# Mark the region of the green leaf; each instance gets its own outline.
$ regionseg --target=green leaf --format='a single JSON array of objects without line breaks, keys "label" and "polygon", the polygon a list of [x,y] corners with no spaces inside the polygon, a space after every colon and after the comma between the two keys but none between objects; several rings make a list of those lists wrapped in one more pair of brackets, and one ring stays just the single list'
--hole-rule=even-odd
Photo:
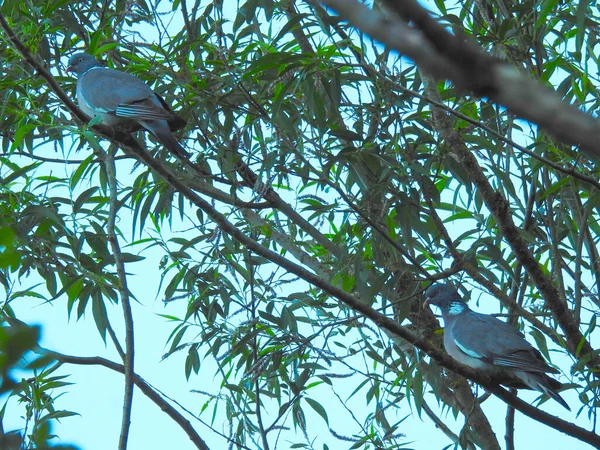
[{"label": "green leaf", "polygon": [[325,408],[319,403],[311,398],[305,397],[304,400],[311,406],[313,410],[319,414],[325,421],[326,422],[328,426],[329,424],[328,417]]},{"label": "green leaf", "polygon": [[[35,129],[36,129],[36,125],[29,123],[25,123],[17,128],[17,131],[15,132],[10,152],[12,152],[20,148],[26,136],[30,133]],[[20,149],[23,150],[25,149]]]},{"label": "green leaf", "polygon": [[58,410],[47,414],[39,419],[39,420],[38,424],[45,421],[51,420],[55,420],[63,418],[75,416],[81,415],[75,412],[74,412],[63,410]]},{"label": "green leaf", "polygon": [[586,22],[588,7],[590,0],[579,0],[578,2],[576,16],[576,28],[577,32],[575,46],[577,53],[581,54],[582,49],[585,36],[586,32],[588,29],[586,26]]},{"label": "green leaf", "polygon": [[105,304],[102,297],[99,292],[100,291],[96,291],[92,296],[92,311],[95,322],[98,330],[104,342],[106,343],[106,333],[109,323]]}]

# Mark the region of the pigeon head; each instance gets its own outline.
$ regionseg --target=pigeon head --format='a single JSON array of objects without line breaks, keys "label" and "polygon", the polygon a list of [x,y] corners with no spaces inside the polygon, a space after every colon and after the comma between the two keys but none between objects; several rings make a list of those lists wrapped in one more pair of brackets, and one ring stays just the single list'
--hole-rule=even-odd
[{"label": "pigeon head", "polygon": [[468,307],[463,301],[457,290],[453,286],[437,283],[430,286],[425,292],[426,301],[425,302],[425,306],[429,305],[433,305],[437,306],[441,309],[443,314],[447,314],[452,315],[461,313],[469,309]]},{"label": "pigeon head", "polygon": [[83,74],[88,70],[93,67],[100,66],[99,61],[93,56],[89,54],[85,53],[79,53],[72,55],[68,62],[67,72],[73,72],[79,75]]}]

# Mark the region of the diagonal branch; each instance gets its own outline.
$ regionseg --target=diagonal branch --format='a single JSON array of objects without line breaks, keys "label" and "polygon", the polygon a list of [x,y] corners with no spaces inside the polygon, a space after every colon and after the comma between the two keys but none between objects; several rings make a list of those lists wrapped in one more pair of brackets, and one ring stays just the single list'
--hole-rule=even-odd
[{"label": "diagonal branch", "polygon": [[[167,402],[142,378],[138,375],[134,373],[133,380],[136,386],[153,402],[182,428],[189,438],[199,450],[209,450],[209,448],[201,437],[197,433],[189,421],[183,415]],[[101,357],[82,357],[67,355],[52,351],[42,349],[43,353],[50,356],[63,363],[79,365],[99,365],[123,374],[125,373],[125,367],[122,365]]]},{"label": "diagonal branch", "polygon": [[[326,250],[337,258],[340,258],[343,254],[342,250],[330,240],[328,239],[318,230],[295,210],[290,204],[286,203],[272,187],[263,185],[264,191],[263,197],[275,208],[279,210],[314,239],[319,245],[323,246]],[[239,155],[235,156],[239,158],[235,164],[236,170],[247,186],[251,188],[255,188],[262,184],[257,176],[248,165],[244,163]]]},{"label": "diagonal branch", "polygon": [[463,36],[452,35],[432,18],[426,10],[412,0],[393,1],[386,0],[386,5],[416,26],[412,27],[400,20],[393,20],[355,0],[322,0],[325,4],[333,9],[352,25],[384,44],[390,49],[394,49],[414,60],[419,67],[437,78],[449,79],[462,88],[469,90],[479,96],[484,96],[502,105],[522,118],[538,125],[551,135],[570,145],[578,145],[595,160],[600,159],[600,125],[594,117],[563,101],[559,94],[550,88],[527,77],[516,68],[493,57]]}]

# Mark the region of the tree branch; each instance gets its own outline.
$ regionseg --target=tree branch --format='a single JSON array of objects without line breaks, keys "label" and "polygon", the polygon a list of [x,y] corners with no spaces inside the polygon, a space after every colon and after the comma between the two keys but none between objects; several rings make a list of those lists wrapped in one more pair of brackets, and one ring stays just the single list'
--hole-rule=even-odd
[{"label": "tree branch", "polygon": [[[340,248],[328,239],[308,221],[303,217],[290,205],[284,201],[271,186],[263,186],[264,190],[264,198],[276,208],[279,210],[314,239],[318,244],[322,246],[333,255],[337,258],[341,257],[343,253]],[[258,184],[262,184],[257,176],[248,165],[243,162],[239,154],[235,156],[239,158],[235,164],[236,170],[248,187],[255,189]]]},{"label": "tree branch", "polygon": [[399,20],[393,20],[355,0],[322,0],[325,4],[333,9],[352,25],[389,47],[413,59],[417,65],[437,78],[448,79],[480,96],[488,97],[523,118],[538,125],[550,134],[570,145],[577,145],[596,160],[600,159],[600,125],[596,119],[563,100],[556,92],[520,73],[518,69],[491,56],[463,36],[452,35],[430,17],[428,12],[414,1],[396,1],[386,0],[386,5],[403,16],[405,20],[415,23],[416,27],[411,27]]},{"label": "tree branch", "polygon": [[302,264],[310,268],[316,273],[320,273],[326,275],[328,279],[332,279],[331,271],[326,265],[322,264],[316,259],[304,251],[294,243],[292,241],[288,235],[278,230],[275,225],[268,221],[252,210],[247,209],[242,211],[243,216],[251,223],[258,227],[268,228],[269,232],[269,238],[278,244],[284,249],[289,252]]},{"label": "tree branch", "polygon": [[[136,386],[152,401],[164,412],[182,428],[189,438],[199,450],[209,450],[209,448],[203,440],[197,433],[189,421],[180,413],[168,403],[144,380],[138,375],[134,373],[133,380]],[[101,357],[82,357],[67,355],[45,349],[41,349],[43,353],[54,358],[59,362],[77,365],[100,365],[120,373],[125,374],[125,367],[122,365]]]},{"label": "tree branch", "polygon": [[125,382],[122,423],[118,450],[126,450],[131,421],[134,380],[134,326],[126,275],[120,247],[115,230],[115,222],[119,206],[117,190],[116,169],[114,161],[115,148],[111,146],[105,161],[105,165],[110,192],[109,213],[107,224],[107,234],[114,258],[119,284],[119,290],[125,326],[125,345],[126,349],[123,361],[124,365]]},{"label": "tree branch", "polygon": [[564,167],[530,150],[526,147],[515,142],[511,139],[504,136],[483,123],[472,118],[446,105],[440,101],[433,100],[429,97],[396,83],[395,88],[407,93],[428,103],[431,105],[442,109],[448,113],[477,127],[511,147],[512,147],[541,162],[545,165],[565,174],[584,182],[600,190],[600,183],[594,177],[586,175],[576,170],[573,166],[569,167]]},{"label": "tree branch", "polygon": [[[447,426],[443,420],[436,415],[426,402],[425,400],[422,400],[422,407],[425,412],[428,416],[434,423],[437,429],[439,429],[448,437],[455,443],[458,443],[459,439],[457,435]],[[467,450],[476,450],[473,444],[469,442],[467,445]]]},{"label": "tree branch", "polygon": [[[508,406],[506,416],[505,422],[506,428],[505,438],[506,444],[506,450],[515,450],[514,439],[515,414],[515,410],[512,406]],[[511,389],[511,392],[515,390]]]}]

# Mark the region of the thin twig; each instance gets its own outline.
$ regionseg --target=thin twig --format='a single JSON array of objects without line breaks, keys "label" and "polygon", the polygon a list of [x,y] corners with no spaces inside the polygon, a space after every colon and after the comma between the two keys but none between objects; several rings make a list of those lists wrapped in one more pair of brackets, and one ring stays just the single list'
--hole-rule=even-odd
[{"label": "thin twig", "polygon": [[115,348],[121,359],[123,362],[125,359],[125,353],[122,347],[110,322],[108,322],[107,325],[107,329],[109,336],[111,339]]},{"label": "thin twig", "polygon": [[[515,408],[509,405],[507,408],[506,421],[505,419],[506,429],[505,437],[506,445],[506,450],[515,450],[514,439],[515,412]],[[516,389],[512,388],[510,393],[515,393]]]},{"label": "thin twig", "polygon": [[[136,386],[152,401],[164,412],[181,427],[190,439],[199,450],[209,450],[209,448],[195,430],[189,421],[180,413],[161,397],[149,384],[138,375],[134,373],[133,379]],[[99,365],[123,374],[125,373],[125,366],[100,357],[82,357],[67,355],[45,349],[41,349],[42,353],[50,356],[63,363],[79,365]]]},{"label": "thin twig", "polygon": [[114,161],[114,155],[117,147],[109,148],[105,163],[110,193],[110,208],[107,223],[107,236],[114,258],[119,284],[119,291],[125,326],[125,343],[126,351],[124,356],[125,378],[122,425],[118,446],[119,450],[126,450],[130,428],[133,398],[134,382],[134,326],[126,275],[125,268],[115,229],[115,223],[119,206],[117,190],[116,169]]},{"label": "thin twig", "polygon": [[[259,364],[260,358],[258,344],[258,339],[259,331],[257,327],[257,302],[258,300],[256,296],[254,279],[255,275],[251,252],[245,249],[244,254],[248,270],[250,298],[250,309],[252,324],[252,354],[254,364]],[[253,374],[254,379],[255,401],[255,411],[260,435],[263,447],[263,450],[270,450],[267,434],[264,425],[262,415],[262,409],[260,391],[260,377],[261,375],[260,370]]]}]

